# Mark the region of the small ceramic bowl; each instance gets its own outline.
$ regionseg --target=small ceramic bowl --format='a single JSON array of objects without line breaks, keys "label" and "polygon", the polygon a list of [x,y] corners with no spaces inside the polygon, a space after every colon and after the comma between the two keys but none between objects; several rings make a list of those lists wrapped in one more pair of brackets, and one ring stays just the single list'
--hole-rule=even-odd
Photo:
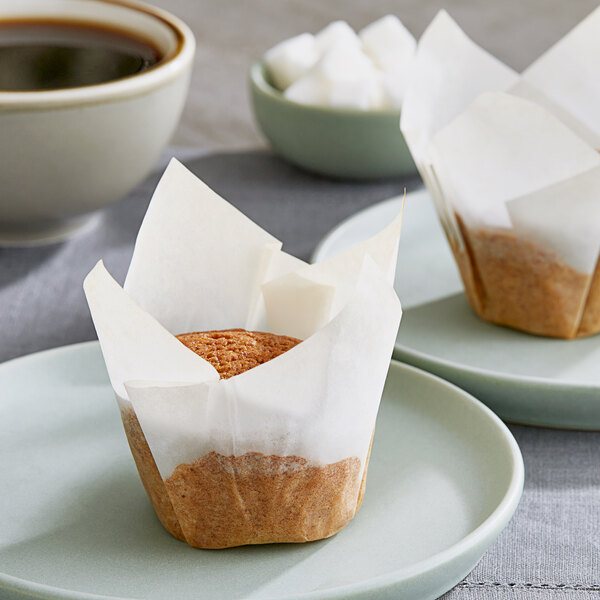
[{"label": "small ceramic bowl", "polygon": [[0,20],[49,20],[77,22],[116,29],[147,40],[160,50],[162,60],[146,71],[121,79],[95,85],[43,91],[0,91],[0,245],[25,245],[55,241],[86,225],[92,218],[95,211],[120,199],[148,174],[171,136],[179,120],[187,93],[195,48],[194,35],[183,22],[162,10],[131,0],[19,0],[19,2],[0,2]]},{"label": "small ceramic bowl", "polygon": [[406,175],[416,173],[416,168],[409,150],[399,129],[400,111],[369,111],[304,105],[287,100],[281,92],[272,85],[264,62],[257,62],[250,69],[250,87],[255,117],[264,134],[276,152],[293,164],[319,174],[340,178],[371,179]]}]

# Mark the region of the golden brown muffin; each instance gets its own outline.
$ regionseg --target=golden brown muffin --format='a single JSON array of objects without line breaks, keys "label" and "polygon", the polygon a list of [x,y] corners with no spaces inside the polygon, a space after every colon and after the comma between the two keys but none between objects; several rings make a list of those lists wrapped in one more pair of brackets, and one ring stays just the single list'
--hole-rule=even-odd
[{"label": "golden brown muffin", "polygon": [[[192,462],[179,465],[163,483],[134,412],[130,410],[123,418],[130,445],[147,492],[162,523],[170,533],[194,547],[205,548],[222,548],[250,544],[285,542],[303,542],[331,536],[345,526],[358,510],[364,493],[366,471],[357,457],[351,457],[332,464],[316,465],[299,456],[279,456],[250,452],[237,456],[226,456],[212,451]],[[300,343],[299,339],[267,333],[234,329],[230,330],[186,333],[176,336],[186,346],[213,365],[222,379],[230,378],[275,358]]]},{"label": "golden brown muffin", "polygon": [[211,364],[217,371],[222,379],[227,379],[271,360],[297,345],[301,340],[291,337],[262,332],[252,332],[241,329],[187,333],[175,336],[186,346]]}]

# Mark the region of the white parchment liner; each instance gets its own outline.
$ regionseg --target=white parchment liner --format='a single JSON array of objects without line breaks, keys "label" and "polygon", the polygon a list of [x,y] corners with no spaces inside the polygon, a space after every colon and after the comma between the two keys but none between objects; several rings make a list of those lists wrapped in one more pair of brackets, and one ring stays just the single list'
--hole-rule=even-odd
[{"label": "white parchment liner", "polygon": [[410,83],[403,105],[401,117],[401,129],[415,159],[419,163],[427,159],[427,146],[435,134],[459,114],[482,93],[488,91],[504,91],[517,82],[518,74],[473,42],[454,21],[445,10],[440,10],[419,40]]},{"label": "white parchment liner", "polygon": [[593,147],[600,150],[600,68],[600,6],[535,61],[520,75],[472,41],[443,9],[436,15],[419,40],[411,78],[403,105],[401,120],[401,128],[417,164],[427,160],[427,145],[434,135],[460,113],[483,92],[504,91],[529,99],[544,106]]},{"label": "white parchment liner", "polygon": [[521,82],[509,92],[522,95],[543,104],[560,118],[595,149],[600,149],[600,47],[600,6],[529,66],[522,74]]},{"label": "white parchment liner", "polygon": [[434,199],[442,222],[450,238],[461,244],[462,240],[454,219],[455,212],[471,227],[504,228],[534,240],[555,251],[571,266],[583,273],[591,273],[599,256],[600,220],[596,218],[598,199],[596,188],[600,158],[591,143],[599,124],[600,87],[600,10],[596,10],[526,70],[521,77],[469,39],[443,10],[437,15],[419,41],[413,75],[402,111],[401,128],[417,164]]},{"label": "white parchment liner", "polygon": [[[124,289],[120,288],[100,262],[87,277],[84,286],[113,387],[122,405],[132,404],[162,477],[167,478],[179,463],[190,462],[212,450],[230,456],[252,451],[282,456],[295,455],[323,464],[354,456],[365,461],[401,313],[400,304],[392,285],[402,216],[381,232],[357,247],[317,265],[309,265],[281,251],[280,243],[207,187],[175,160],[171,162],[157,187],[140,230]],[[305,341],[268,363],[222,382],[213,367],[174,338],[174,334],[236,327],[295,336]]]},{"label": "white parchment liner", "polygon": [[[578,137],[563,123],[537,104],[508,94],[488,93],[482,95],[461,114],[435,136],[429,146],[431,164],[444,191],[445,200],[461,217],[468,227],[505,228],[543,242],[545,247],[553,250],[575,269],[584,273],[591,273],[595,266],[600,248],[600,220],[597,215],[600,205],[600,155]],[[561,236],[553,235],[560,230]]]},{"label": "white parchment liner", "polygon": [[518,74],[474,43],[451,18],[446,11],[441,10],[436,16],[420,38],[413,66],[412,74],[403,105],[400,126],[419,171],[433,198],[441,221],[449,237],[462,246],[462,238],[455,222],[453,212],[448,206],[435,173],[432,169],[428,150],[430,142],[434,135],[465,109],[467,105],[485,91],[503,91],[518,81]]}]

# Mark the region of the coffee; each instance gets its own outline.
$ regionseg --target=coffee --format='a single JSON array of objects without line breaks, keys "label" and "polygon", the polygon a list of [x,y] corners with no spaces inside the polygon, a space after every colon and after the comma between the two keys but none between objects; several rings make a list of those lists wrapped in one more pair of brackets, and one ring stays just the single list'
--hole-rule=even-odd
[{"label": "coffee", "polygon": [[132,76],[148,69],[159,62],[162,57],[158,49],[148,42],[125,32],[94,25],[62,21],[0,21],[0,91],[28,91],[62,89],[100,84]]}]

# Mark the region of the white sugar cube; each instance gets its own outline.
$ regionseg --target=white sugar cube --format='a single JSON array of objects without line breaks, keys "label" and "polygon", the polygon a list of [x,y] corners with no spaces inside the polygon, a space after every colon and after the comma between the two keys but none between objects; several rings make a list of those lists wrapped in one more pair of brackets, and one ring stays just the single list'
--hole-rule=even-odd
[{"label": "white sugar cube", "polygon": [[303,76],[312,68],[319,58],[320,54],[317,48],[315,37],[308,33],[304,33],[279,43],[265,53],[264,59],[275,87],[283,91]]},{"label": "white sugar cube", "polygon": [[378,71],[376,77],[368,81],[368,86],[369,110],[388,110],[394,108],[389,100],[388,95],[384,87],[382,79],[382,73]]},{"label": "white sugar cube", "polygon": [[311,72],[297,80],[284,91],[284,96],[291,101],[302,104],[318,106],[327,106],[329,103],[329,88],[326,82],[316,73]]},{"label": "white sugar cube", "polygon": [[395,15],[387,15],[369,25],[359,32],[359,37],[362,42],[364,51],[368,54],[378,68],[388,73],[403,76],[406,71],[407,65],[411,62],[416,50],[416,41],[414,37]]},{"label": "white sugar cube", "polygon": [[336,45],[342,43],[356,46],[356,48],[360,48],[361,42],[358,36],[350,25],[346,21],[338,20],[331,23],[315,35],[316,44],[318,50],[322,55],[331,49]]},{"label": "white sugar cube", "polygon": [[284,96],[290,100],[304,104],[360,109],[367,110],[381,103],[381,90],[378,85],[378,74],[370,59],[355,46],[342,43],[336,45],[322,57],[308,74],[295,82],[284,92]]},{"label": "white sugar cube", "polygon": [[345,81],[331,82],[328,102],[330,106],[342,108],[352,108],[362,110],[380,109],[382,102],[381,89],[376,80],[372,78],[367,80]]},{"label": "white sugar cube", "polygon": [[381,103],[381,108],[388,109],[400,109],[402,105],[406,89],[406,78],[388,74],[384,72],[380,72],[380,86],[382,98]]},{"label": "white sugar cube", "polygon": [[355,108],[365,110],[370,109],[374,101],[373,97],[377,92],[377,71],[371,60],[358,48],[352,44],[339,43],[326,53],[313,70],[328,89],[329,105],[338,107]]},{"label": "white sugar cube", "polygon": [[370,106],[370,100],[364,84],[360,79],[354,80],[341,80],[330,82],[328,100],[329,105],[333,107],[346,108],[354,108],[362,110],[367,110]]},{"label": "white sugar cube", "polygon": [[357,47],[352,44],[340,43],[334,46],[327,52],[323,56],[314,67],[315,71],[321,73],[328,81],[341,80],[355,80],[363,77],[372,76],[376,70],[374,65],[370,58]]}]

